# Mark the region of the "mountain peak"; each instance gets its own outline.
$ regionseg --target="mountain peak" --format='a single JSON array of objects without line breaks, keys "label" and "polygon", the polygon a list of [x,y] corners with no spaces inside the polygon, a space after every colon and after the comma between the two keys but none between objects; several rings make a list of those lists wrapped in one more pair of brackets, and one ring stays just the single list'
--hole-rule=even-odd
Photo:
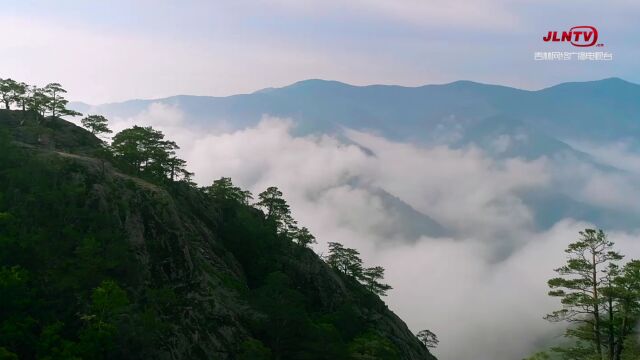
[{"label": "mountain peak", "polygon": [[346,83],[334,80],[316,79],[308,79],[306,80],[302,80],[294,83],[288,86],[283,87],[286,88],[304,88],[325,87],[353,87],[355,86]]},{"label": "mountain peak", "polygon": [[630,84],[634,84],[630,82],[618,77],[608,77],[610,78],[606,78],[599,80],[594,81],[596,82],[600,82],[617,83]]},{"label": "mountain peak", "polygon": [[638,88],[640,85],[625,80],[618,77],[610,77],[602,79],[589,81],[584,81],[568,82],[562,83],[540,90],[541,91],[555,89],[578,88],[585,89],[602,88],[606,89],[615,88]]},{"label": "mountain peak", "polygon": [[477,85],[483,86],[490,85],[469,80],[458,80],[453,82],[442,84],[445,86],[479,86]]},{"label": "mountain peak", "polygon": [[280,87],[270,87],[261,89],[254,92],[254,94],[260,94],[271,93],[275,91],[284,90],[309,90],[332,89],[339,88],[356,87],[356,86],[345,83],[338,81],[333,80],[317,79],[307,79],[305,80],[298,81],[291,84]]}]

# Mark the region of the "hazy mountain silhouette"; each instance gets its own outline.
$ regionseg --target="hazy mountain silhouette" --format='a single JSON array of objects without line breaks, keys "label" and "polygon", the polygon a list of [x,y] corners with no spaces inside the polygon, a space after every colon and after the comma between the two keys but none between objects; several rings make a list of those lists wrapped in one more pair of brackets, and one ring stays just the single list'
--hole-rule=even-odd
[{"label": "hazy mountain silhouette", "polygon": [[247,94],[224,97],[191,96],[183,95],[151,100],[135,100],[94,106],[73,102],[72,107],[82,112],[100,113],[114,117],[132,117],[143,111],[153,102],[179,106],[189,120],[203,124],[214,124],[223,121],[237,129],[256,123],[264,115],[291,117],[299,123],[298,133],[337,131],[342,126],[357,129],[373,129],[389,138],[419,141],[433,137],[439,129],[454,125],[463,129],[489,117],[498,115],[510,117],[555,138],[573,138],[605,140],[640,137],[640,86],[617,78],[596,81],[562,84],[537,91],[527,91],[503,86],[482,84],[468,81],[459,81],[442,85],[429,85],[418,87],[407,87],[386,85],[354,86],[335,81],[306,80],[281,88],[270,88]]}]

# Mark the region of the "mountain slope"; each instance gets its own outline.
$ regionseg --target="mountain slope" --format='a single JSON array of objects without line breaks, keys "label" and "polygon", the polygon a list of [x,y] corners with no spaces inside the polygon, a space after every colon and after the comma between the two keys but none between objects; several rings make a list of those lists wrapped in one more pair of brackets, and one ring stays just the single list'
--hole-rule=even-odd
[{"label": "mountain slope", "polygon": [[15,353],[26,359],[48,357],[56,358],[261,359],[348,359],[357,358],[403,359],[434,359],[397,316],[376,296],[349,277],[337,273],[309,249],[302,248],[279,236],[260,211],[234,201],[215,201],[185,183],[155,184],[119,171],[100,158],[99,140],[64,120],[0,110],[0,249],[0,291],[3,295],[0,310],[0,353]]}]

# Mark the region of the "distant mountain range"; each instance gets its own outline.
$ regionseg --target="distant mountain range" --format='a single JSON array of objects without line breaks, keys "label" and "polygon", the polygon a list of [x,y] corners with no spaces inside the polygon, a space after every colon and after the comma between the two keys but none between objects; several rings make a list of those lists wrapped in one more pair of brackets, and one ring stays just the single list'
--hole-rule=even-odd
[{"label": "distant mountain range", "polygon": [[[253,93],[223,97],[193,96],[182,95],[150,100],[135,100],[98,105],[75,102],[70,107],[84,113],[99,113],[111,118],[131,118],[147,110],[152,103],[159,103],[178,107],[192,125],[207,127],[223,127],[233,130],[255,125],[264,115],[291,118],[296,122],[295,135],[315,133],[341,134],[342,129],[370,130],[388,139],[425,144],[446,144],[453,147],[478,146],[495,158],[521,157],[525,159],[567,157],[610,171],[623,171],[598,162],[589,155],[570,146],[567,140],[598,144],[623,141],[636,149],[640,149],[640,85],[617,78],[609,78],[597,81],[564,83],[537,91],[529,91],[504,86],[483,84],[469,81],[459,81],[447,84],[410,87],[387,85],[355,86],[335,81],[305,80],[280,88],[268,88]],[[536,222],[541,228],[567,216],[617,227],[635,224],[634,215],[613,214],[610,210],[584,204],[561,193],[528,193],[522,195],[522,201],[534,209]],[[411,218],[421,216],[399,200],[385,195],[388,205],[400,209]],[[436,222],[411,230],[434,236],[446,233]]]},{"label": "distant mountain range", "polygon": [[357,129],[373,129],[390,138],[420,141],[431,137],[452,126],[472,126],[485,119],[498,115],[516,120],[524,126],[531,127],[558,138],[574,138],[605,140],[640,137],[640,86],[617,78],[610,78],[598,81],[567,83],[536,91],[528,91],[502,86],[460,81],[442,85],[429,85],[418,87],[408,87],[385,85],[355,86],[335,81],[306,80],[281,88],[269,88],[252,93],[225,97],[191,96],[183,95],[151,100],[132,100],[95,106],[77,102],[71,104],[72,108],[85,113],[92,112],[121,117],[135,116],[154,102],[179,106],[189,120],[204,124],[225,121],[238,128],[256,123],[264,114],[294,118],[299,124],[299,133],[334,131],[342,126]]}]

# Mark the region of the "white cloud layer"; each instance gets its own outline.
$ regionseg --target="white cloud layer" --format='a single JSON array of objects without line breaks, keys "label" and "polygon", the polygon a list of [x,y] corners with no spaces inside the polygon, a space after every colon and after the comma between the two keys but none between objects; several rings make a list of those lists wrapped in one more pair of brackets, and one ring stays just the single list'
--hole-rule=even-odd
[{"label": "white cloud layer", "polygon": [[[509,360],[523,358],[543,342],[559,337],[561,329],[544,321],[541,317],[558,306],[557,301],[546,296],[546,280],[554,275],[552,270],[563,263],[565,245],[575,240],[578,231],[590,225],[566,218],[549,229],[538,231],[532,225],[532,212],[516,195],[525,189],[542,189],[558,185],[558,176],[585,177],[576,192],[594,201],[614,206],[620,198],[610,186],[628,186],[624,177],[619,179],[585,180],[592,167],[576,174],[574,164],[563,174],[550,158],[527,161],[519,159],[495,160],[476,148],[452,149],[445,146],[428,147],[390,141],[368,133],[346,130],[344,134],[352,143],[346,144],[331,136],[293,137],[290,132],[295,121],[266,117],[256,126],[233,132],[190,128],[179,108],[155,103],[133,119],[115,119],[113,127],[117,130],[137,124],[154,126],[181,145],[180,155],[187,161],[199,184],[205,185],[222,176],[230,176],[235,183],[256,193],[274,184],[279,187],[292,207],[294,217],[316,235],[319,241],[317,252],[326,251],[326,241],[337,241],[359,249],[367,265],[379,264],[387,269],[386,279],[394,288],[386,300],[415,332],[426,327],[437,333],[442,342],[435,353],[443,359],[472,360]],[[451,230],[450,236],[436,238],[423,236],[411,240],[406,233],[384,230],[397,229],[400,219],[376,189],[383,189]],[[639,232],[609,234],[625,254],[640,257]],[[609,197],[593,194],[609,188]]]}]

